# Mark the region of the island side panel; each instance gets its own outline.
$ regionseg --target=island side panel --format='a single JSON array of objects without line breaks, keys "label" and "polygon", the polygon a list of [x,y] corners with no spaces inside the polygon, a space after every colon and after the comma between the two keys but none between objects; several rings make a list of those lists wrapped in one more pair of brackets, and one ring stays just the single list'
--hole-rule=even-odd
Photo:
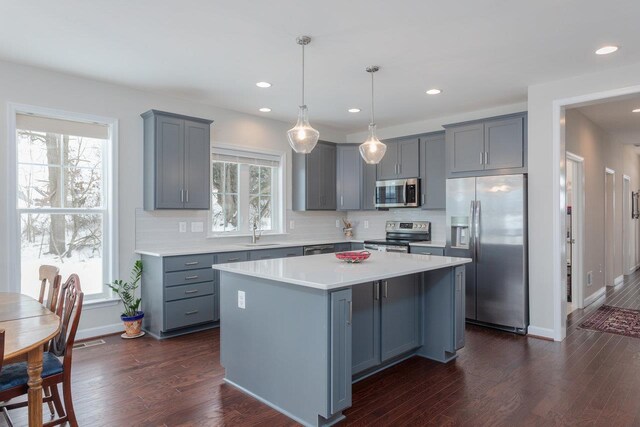
[{"label": "island side panel", "polygon": [[464,307],[464,287],[465,274],[464,266],[430,271],[423,273],[423,287],[422,298],[423,310],[422,347],[418,350],[417,354],[423,357],[441,362],[448,362],[456,358],[456,350],[464,347],[464,313],[460,307]]},{"label": "island side panel", "polygon": [[[331,419],[330,408],[330,294],[325,291],[222,271],[220,275],[221,317],[221,363],[226,371],[224,380],[241,388],[287,415],[306,425],[320,425],[318,415]],[[239,308],[238,291],[245,292],[245,309]]]}]

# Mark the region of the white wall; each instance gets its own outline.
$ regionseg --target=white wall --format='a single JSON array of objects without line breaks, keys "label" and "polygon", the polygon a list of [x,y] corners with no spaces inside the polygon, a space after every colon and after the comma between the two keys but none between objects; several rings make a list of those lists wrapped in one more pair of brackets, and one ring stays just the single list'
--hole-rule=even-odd
[{"label": "white wall", "polygon": [[529,86],[528,113],[529,226],[530,332],[559,340],[564,339],[563,329],[566,325],[566,317],[559,303],[561,290],[566,286],[566,263],[563,269],[564,247],[562,231],[564,227],[564,209],[559,195],[564,191],[564,142],[554,141],[554,129],[559,130],[563,124],[554,119],[554,102],[580,102],[601,97],[608,97],[640,90],[640,63],[634,65],[557,81]]},{"label": "white wall", "polygon": [[[135,221],[136,209],[142,207],[142,120],[139,114],[151,108],[200,117],[213,119],[212,141],[247,147],[262,148],[290,153],[285,134],[292,124],[272,120],[166,96],[36,68],[0,61],[0,130],[3,142],[0,148],[0,164],[6,165],[8,137],[7,128],[7,103],[18,103],[115,118],[119,121],[118,191],[119,207],[119,242],[117,252],[120,270],[118,276],[128,277],[129,270],[135,259]],[[119,325],[119,306],[86,309],[81,322],[81,329],[87,333],[111,332],[108,325]],[[12,260],[8,237],[7,205],[6,197],[0,200],[0,209],[3,225],[0,229],[0,270],[2,274],[0,282],[0,291],[8,289],[9,279],[9,264]],[[318,126],[322,139],[338,142],[345,142],[345,135],[339,131]],[[7,173],[0,173],[0,187],[7,190],[5,194],[15,194],[14,189],[7,189]],[[296,116],[296,106],[292,106],[292,123]],[[291,181],[289,172],[286,188],[290,189]],[[288,168],[292,157],[288,153]],[[292,203],[288,195],[288,207]]]}]

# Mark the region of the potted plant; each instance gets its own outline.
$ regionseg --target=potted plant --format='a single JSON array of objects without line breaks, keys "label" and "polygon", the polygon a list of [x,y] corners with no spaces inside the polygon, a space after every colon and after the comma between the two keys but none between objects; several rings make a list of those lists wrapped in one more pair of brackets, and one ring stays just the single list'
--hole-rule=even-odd
[{"label": "potted plant", "polygon": [[123,304],[124,311],[121,315],[121,319],[124,323],[125,331],[122,335],[123,338],[136,338],[145,334],[141,331],[142,319],[144,316],[144,312],[139,310],[141,298],[136,297],[136,290],[139,286],[143,268],[142,261],[137,260],[134,264],[131,274],[129,283],[122,280],[114,280],[111,284],[107,284],[120,298]]}]

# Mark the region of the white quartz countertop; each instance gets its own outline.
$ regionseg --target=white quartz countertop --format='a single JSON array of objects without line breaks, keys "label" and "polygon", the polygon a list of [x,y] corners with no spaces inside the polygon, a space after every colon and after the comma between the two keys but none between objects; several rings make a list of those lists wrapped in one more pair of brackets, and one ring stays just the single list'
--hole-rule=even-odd
[{"label": "white quartz countertop", "polygon": [[363,243],[364,240],[353,239],[349,240],[331,239],[313,239],[311,240],[270,241],[259,241],[258,244],[244,243],[220,243],[208,245],[186,246],[159,248],[138,248],[134,252],[141,255],[155,256],[162,257],[201,254],[261,250],[306,246],[329,244],[350,243]]},{"label": "white quartz countertop", "polygon": [[324,290],[330,290],[347,286],[433,270],[457,266],[471,262],[472,259],[415,254],[372,252],[369,259],[359,264],[349,264],[336,258],[334,254],[326,254],[303,257],[284,258],[212,265],[214,269],[238,274]]}]

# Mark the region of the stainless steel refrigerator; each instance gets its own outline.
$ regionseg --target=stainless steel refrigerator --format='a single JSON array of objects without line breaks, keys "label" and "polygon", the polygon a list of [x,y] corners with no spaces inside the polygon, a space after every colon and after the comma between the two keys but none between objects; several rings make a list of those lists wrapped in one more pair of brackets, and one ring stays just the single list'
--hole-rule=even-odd
[{"label": "stainless steel refrigerator", "polygon": [[474,262],[466,265],[466,316],[468,321],[524,334],[528,326],[527,212],[527,185],[526,174],[448,179],[446,208],[447,238],[446,255],[472,258]]}]

